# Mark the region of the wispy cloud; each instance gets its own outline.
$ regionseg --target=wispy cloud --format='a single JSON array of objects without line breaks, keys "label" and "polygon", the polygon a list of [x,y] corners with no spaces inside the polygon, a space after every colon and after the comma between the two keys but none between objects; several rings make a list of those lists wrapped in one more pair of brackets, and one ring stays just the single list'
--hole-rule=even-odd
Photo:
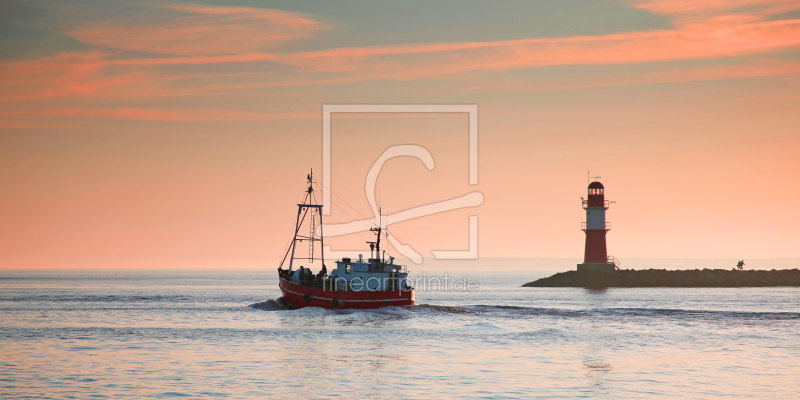
[{"label": "wispy cloud", "polygon": [[7,101],[19,101],[51,98],[86,93],[92,93],[97,87],[105,84],[105,79],[97,75],[105,64],[103,52],[97,51],[90,52],[63,54],[31,60],[16,61],[0,63],[0,99]]},{"label": "wispy cloud", "polygon": [[[514,69],[562,65],[633,63],[687,59],[700,59],[730,57],[770,51],[800,45],[800,20],[765,21],[765,17],[774,12],[800,9],[800,3],[781,1],[741,1],[746,5],[763,7],[732,13],[740,8],[723,7],[715,1],[703,2],[680,2],[654,1],[638,4],[637,7],[661,13],[673,13],[677,20],[675,29],[602,35],[545,39],[529,39],[493,42],[384,46],[333,49],[321,51],[281,55],[278,61],[310,69],[379,76],[386,79],[409,79],[465,71],[490,70],[504,71]],[[694,18],[686,18],[687,13]]]},{"label": "wispy cloud", "polygon": [[0,128],[5,129],[57,129],[74,128],[80,126],[73,121],[32,121],[8,119],[0,119]]},{"label": "wispy cloud", "polygon": [[126,50],[169,55],[195,56],[204,55],[226,55],[258,52],[274,48],[288,42],[306,37],[312,33],[325,28],[322,24],[300,14],[275,10],[246,7],[222,7],[180,4],[163,4],[155,3],[146,6],[179,12],[179,14],[163,22],[157,23],[114,24],[108,23],[88,25],[68,32],[70,36],[85,43],[112,49]]},{"label": "wispy cloud", "polygon": [[513,79],[506,79],[500,82],[480,83],[475,83],[467,87],[460,87],[449,89],[453,92],[458,93],[483,92],[538,92],[580,90],[598,88],[650,84],[689,82],[747,78],[782,75],[793,75],[800,74],[800,62],[777,60],[758,60],[739,64],[727,65],[684,67],[675,67],[658,71],[630,73],[626,72],[616,72],[596,74],[589,76],[541,79],[537,80]]},{"label": "wispy cloud", "polygon": [[633,7],[649,11],[656,14],[675,16],[695,16],[695,18],[706,18],[710,15],[718,15],[722,13],[740,12],[741,11],[753,14],[764,15],[772,15],[795,10],[799,8],[796,0],[639,0],[633,2]]},{"label": "wispy cloud", "polygon": [[[41,122],[45,120],[78,119],[116,119],[140,121],[179,122],[215,122],[238,121],[263,121],[289,119],[314,119],[319,118],[319,113],[301,112],[246,112],[211,109],[178,111],[172,110],[146,109],[130,107],[122,107],[118,108],[99,108],[87,109],[65,108],[49,108],[34,110],[10,110],[0,111],[0,121],[6,121],[5,127],[22,128],[47,126],[47,124],[59,124],[59,122]],[[39,124],[26,123],[27,118],[39,120]]]}]

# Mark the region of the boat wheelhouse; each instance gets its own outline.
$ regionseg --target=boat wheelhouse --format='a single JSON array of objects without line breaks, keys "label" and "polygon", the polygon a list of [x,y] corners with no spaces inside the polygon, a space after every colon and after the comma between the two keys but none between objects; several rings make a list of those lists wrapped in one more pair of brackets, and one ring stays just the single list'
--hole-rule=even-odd
[{"label": "boat wheelhouse", "polygon": [[[415,291],[409,284],[407,266],[394,264],[394,257],[388,257],[380,250],[381,232],[385,232],[379,224],[369,230],[377,235],[376,242],[367,242],[370,247],[370,257],[365,260],[360,253],[357,260],[345,257],[335,262],[336,267],[329,272],[324,262],[324,236],[322,230],[322,205],[317,205],[312,172],[308,177],[308,186],[303,203],[299,204],[294,236],[278,269],[279,275],[279,287],[286,302],[293,307],[354,308],[375,308],[387,306],[403,306],[415,304]],[[317,261],[322,265],[316,274],[304,266],[296,267],[297,260],[305,260],[310,265]],[[307,242],[308,257],[303,257],[298,251],[298,243]],[[307,220],[309,236],[300,235],[300,229]],[[320,256],[315,258],[315,245],[319,241]],[[282,268],[288,261],[288,269]]]}]

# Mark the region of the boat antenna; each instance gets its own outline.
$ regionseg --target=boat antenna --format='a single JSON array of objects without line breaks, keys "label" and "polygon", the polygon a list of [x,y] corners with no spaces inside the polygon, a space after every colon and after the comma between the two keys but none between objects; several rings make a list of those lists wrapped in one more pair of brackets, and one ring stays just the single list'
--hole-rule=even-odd
[{"label": "boat antenna", "polygon": [[[387,223],[386,227],[383,228],[384,235],[387,235],[388,223],[388,214],[387,216]],[[383,253],[382,261],[385,263],[385,258],[386,250],[384,250]],[[379,211],[381,214],[381,224],[382,222],[382,211],[379,207]],[[388,242],[388,236],[386,236],[387,240]],[[388,248],[388,245],[387,246]]]},{"label": "boat antenna", "polygon": [[370,228],[370,231],[375,232],[377,236],[376,247],[376,257],[380,257],[380,247],[381,225],[381,220],[380,218],[381,210],[379,207],[379,222],[378,227],[376,227]]},{"label": "boat antenna", "polygon": [[[389,215],[387,213],[387,224],[385,230],[384,228],[384,233],[388,243],[389,240],[388,221],[388,219]],[[387,245],[387,249],[389,248]],[[390,257],[391,259],[391,254]]]}]

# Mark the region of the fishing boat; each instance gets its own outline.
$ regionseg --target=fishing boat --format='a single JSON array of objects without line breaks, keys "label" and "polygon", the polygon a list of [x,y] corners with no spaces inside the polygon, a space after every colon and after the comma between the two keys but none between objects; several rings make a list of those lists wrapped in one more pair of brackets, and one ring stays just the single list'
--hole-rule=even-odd
[{"label": "fishing boat", "polygon": [[[386,231],[382,229],[380,217],[377,225],[369,228],[377,236],[376,242],[369,241],[370,257],[365,260],[360,253],[357,259],[345,257],[334,262],[337,266],[328,272],[324,256],[324,238],[322,230],[322,205],[317,204],[312,171],[307,177],[308,185],[303,202],[298,205],[298,212],[293,238],[278,269],[279,277],[279,286],[285,302],[292,308],[317,307],[332,309],[366,309],[390,306],[407,306],[415,304],[415,291],[409,284],[407,266],[394,264],[394,257],[387,257],[385,251],[381,252],[381,235]],[[298,261],[306,261],[310,266],[317,260],[321,266],[316,273],[303,265],[297,267]],[[298,243],[307,243],[303,247],[308,247],[308,257],[298,252]],[[308,237],[300,233],[305,222],[308,226]],[[319,243],[320,255],[315,259],[315,243]],[[288,264],[288,269],[283,268]]]}]

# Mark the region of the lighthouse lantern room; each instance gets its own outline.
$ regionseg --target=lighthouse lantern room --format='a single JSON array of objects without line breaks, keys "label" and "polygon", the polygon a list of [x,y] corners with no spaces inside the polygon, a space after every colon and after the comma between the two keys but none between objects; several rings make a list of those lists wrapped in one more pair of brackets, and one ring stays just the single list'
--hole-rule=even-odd
[{"label": "lighthouse lantern room", "polygon": [[609,207],[610,202],[604,198],[604,187],[602,183],[596,180],[588,185],[588,198],[581,198],[583,207],[586,211],[586,221],[582,223],[582,229],[585,233],[585,245],[584,262],[577,265],[578,271],[584,271],[588,270],[597,271],[613,271],[618,268],[618,261],[612,256],[607,256],[606,235],[609,230],[609,224],[605,218],[605,212]]}]

